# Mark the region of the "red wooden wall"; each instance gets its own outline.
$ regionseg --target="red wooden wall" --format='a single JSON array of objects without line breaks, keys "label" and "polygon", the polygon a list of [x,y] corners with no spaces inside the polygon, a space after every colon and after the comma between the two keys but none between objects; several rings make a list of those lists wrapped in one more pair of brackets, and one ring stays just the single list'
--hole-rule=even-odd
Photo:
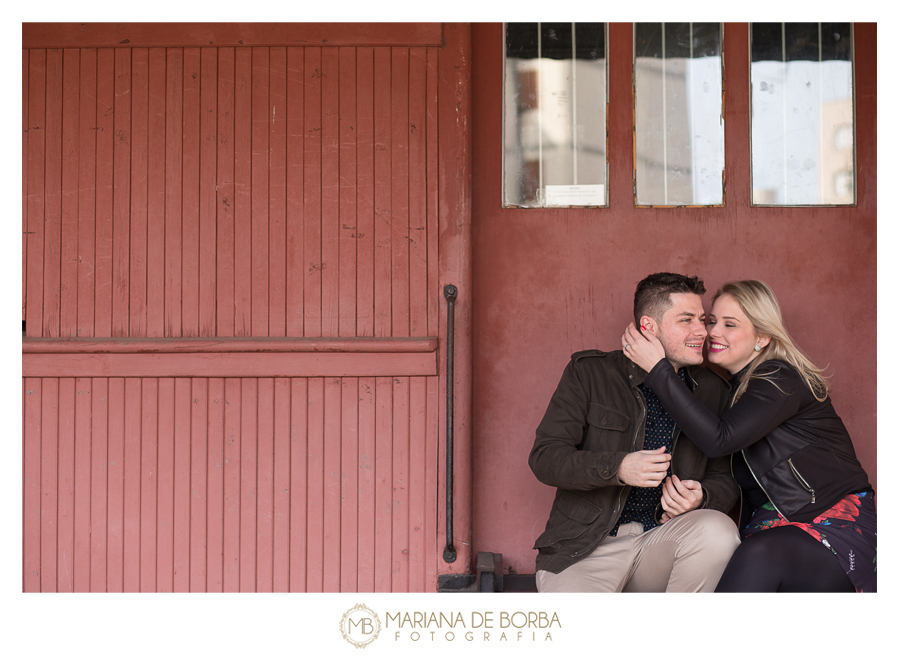
[{"label": "red wooden wall", "polygon": [[463,192],[439,200],[439,71],[453,71],[462,50],[441,61],[441,26],[339,26],[326,46],[288,47],[285,28],[214,26],[211,46],[206,26],[132,26],[127,47],[113,47],[123,36],[110,26],[78,27],[34,24],[23,30],[23,415],[23,590],[28,591],[434,591],[438,571],[442,402],[439,348],[442,276],[459,272],[453,261],[439,273],[439,261],[456,247],[437,239],[445,224],[438,210],[459,203]]},{"label": "red wooden wall", "polygon": [[24,182],[23,313],[29,337],[217,337],[242,336],[276,337],[435,336],[439,291],[427,281],[436,279],[437,241],[427,241],[428,220],[437,217],[436,138],[437,48],[333,47],[31,49],[23,51]]}]

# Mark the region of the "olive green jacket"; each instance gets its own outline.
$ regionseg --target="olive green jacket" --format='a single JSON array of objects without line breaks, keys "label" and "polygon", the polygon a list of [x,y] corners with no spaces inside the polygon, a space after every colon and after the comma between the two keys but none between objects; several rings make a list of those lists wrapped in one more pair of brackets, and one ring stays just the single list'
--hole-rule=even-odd
[{"label": "olive green jacket", "polygon": [[[545,529],[533,545],[538,551],[536,569],[558,573],[591,553],[616,525],[631,487],[617,478],[618,468],[626,454],[643,449],[647,403],[638,387],[647,374],[619,351],[605,353],[598,350],[588,350],[573,354],[539,426],[528,463],[539,481],[558,488]],[[680,478],[700,481],[704,494],[703,507],[728,513],[738,500],[739,489],[731,474],[729,458],[708,459],[677,426],[672,451],[672,472]],[[688,366],[688,374],[692,382],[694,396],[718,416],[726,409],[730,388],[719,375],[701,366]]]}]

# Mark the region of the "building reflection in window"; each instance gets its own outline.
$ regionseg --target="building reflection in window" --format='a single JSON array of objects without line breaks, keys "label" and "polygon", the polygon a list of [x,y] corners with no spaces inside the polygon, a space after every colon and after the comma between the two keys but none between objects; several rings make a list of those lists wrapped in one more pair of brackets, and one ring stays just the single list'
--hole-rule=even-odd
[{"label": "building reflection in window", "polygon": [[509,23],[504,25],[504,116],[503,205],[525,207],[605,206],[607,202],[606,116],[607,94],[606,33],[605,23]]},{"label": "building reflection in window", "polygon": [[751,28],[751,133],[753,205],[835,205],[855,203],[854,131],[852,43],[852,23],[752,23]]},{"label": "building reflection in window", "polygon": [[635,23],[634,30],[635,197],[637,205],[721,205],[724,201],[724,125],[722,109],[721,25],[716,23]]}]

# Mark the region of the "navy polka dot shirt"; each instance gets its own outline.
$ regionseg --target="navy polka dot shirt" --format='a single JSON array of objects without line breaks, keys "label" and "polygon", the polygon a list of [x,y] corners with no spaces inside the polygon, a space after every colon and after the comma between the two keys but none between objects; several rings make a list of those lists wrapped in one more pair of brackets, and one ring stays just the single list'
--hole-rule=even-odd
[{"label": "navy polka dot shirt", "polygon": [[[667,453],[671,453],[674,439],[675,422],[664,408],[660,400],[651,389],[641,384],[640,388],[646,401],[647,412],[643,450],[653,450],[665,446]],[[620,525],[636,521],[642,523],[645,532],[658,525],[655,519],[655,511],[660,502],[663,484],[654,488],[632,487],[626,500],[623,511],[618,522],[609,535],[616,536]],[[683,367],[679,372],[681,379],[689,386],[686,376],[686,371]],[[667,476],[671,476],[671,465],[667,472]]]}]

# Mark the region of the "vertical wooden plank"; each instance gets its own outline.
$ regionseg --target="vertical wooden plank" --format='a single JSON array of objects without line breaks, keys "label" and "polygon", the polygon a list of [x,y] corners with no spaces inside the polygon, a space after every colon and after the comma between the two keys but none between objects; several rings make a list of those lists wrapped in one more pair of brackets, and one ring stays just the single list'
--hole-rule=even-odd
[{"label": "vertical wooden plank", "polygon": [[303,245],[304,287],[304,336],[317,337],[322,335],[322,234],[321,229],[322,169],[322,118],[321,113],[322,91],[322,48],[309,47],[305,49],[304,70],[304,154],[303,211],[304,241]]},{"label": "vertical wooden plank", "polygon": [[291,464],[291,379],[278,377],[275,382],[274,417],[274,459],[273,488],[274,492],[273,509],[273,592],[290,592],[290,533],[291,529],[290,506]]},{"label": "vertical wooden plank", "polygon": [[304,48],[291,47],[287,51],[287,89],[286,200],[286,329],[288,336],[304,336],[304,330],[304,181]]},{"label": "vertical wooden plank", "polygon": [[391,78],[393,74],[391,67],[391,48],[375,48],[374,53],[374,79],[379,82],[374,87],[374,236],[374,336],[379,337],[391,337],[391,332],[391,276],[392,237],[391,232],[391,156]]},{"label": "vertical wooden plank", "polygon": [[252,146],[251,133],[252,53],[250,48],[235,48],[234,153],[234,178],[235,182],[234,199],[234,219],[235,223],[234,244],[234,336],[251,336],[251,172]]},{"label": "vertical wooden plank", "polygon": [[358,525],[359,505],[358,486],[359,472],[358,468],[359,452],[358,420],[359,410],[359,379],[352,377],[345,377],[340,380],[341,388],[341,409],[340,484],[341,488],[340,533],[340,592],[358,592]]},{"label": "vertical wooden plank", "polygon": [[393,388],[392,467],[391,473],[393,493],[392,508],[392,539],[391,556],[392,574],[391,589],[396,592],[404,592],[409,590],[409,540],[410,504],[409,485],[410,435],[410,377],[393,377]]},{"label": "vertical wooden plank", "polygon": [[199,377],[191,378],[190,433],[190,579],[189,586],[191,592],[206,592],[207,576],[207,548],[208,460],[207,430],[208,426],[208,379]]},{"label": "vertical wooden plank", "polygon": [[409,214],[409,328],[410,336],[426,336],[428,328],[428,284],[426,220],[427,210],[426,169],[426,54],[424,48],[411,48],[409,63],[409,125],[407,131],[409,142],[409,176],[408,180]]},{"label": "vertical wooden plank", "polygon": [[216,336],[216,304],[217,298],[216,285],[217,239],[216,218],[217,196],[216,184],[217,176],[217,48],[201,48],[200,123],[199,238],[199,336]]},{"label": "vertical wooden plank", "polygon": [[41,515],[42,495],[41,491],[42,405],[42,387],[43,381],[39,378],[24,378],[23,449],[23,592],[41,592]]},{"label": "vertical wooden plank", "polygon": [[130,245],[131,153],[132,131],[131,108],[132,104],[131,49],[118,47],[115,51],[115,85],[113,159],[113,264],[112,317],[112,336],[128,336],[130,331],[129,306],[130,272]]},{"label": "vertical wooden plank", "polygon": [[224,517],[223,540],[223,592],[240,592],[241,534],[241,442],[242,380],[233,378],[225,379],[224,441]]},{"label": "vertical wooden plank", "polygon": [[267,302],[268,310],[268,336],[286,336],[286,225],[286,118],[286,98],[287,74],[286,49],[282,47],[270,48],[269,61],[269,102],[268,169],[269,181],[268,200],[268,239],[269,297]]},{"label": "vertical wooden plank", "polygon": [[274,496],[274,380],[270,378],[258,378],[257,446],[257,551],[255,592],[273,592],[273,550],[274,528],[273,510]]},{"label": "vertical wooden plank", "polygon": [[340,146],[339,161],[339,210],[340,216],[339,229],[340,261],[339,284],[339,336],[356,337],[357,294],[356,290],[357,246],[358,230],[356,212],[357,186],[357,174],[356,49],[351,47],[339,48],[340,66],[339,78],[340,82],[339,97],[340,108],[339,121]]},{"label": "vertical wooden plank", "polygon": [[113,176],[115,128],[114,106],[115,100],[115,51],[111,48],[98,49],[96,109],[96,155],[95,280],[94,337],[112,337],[113,255]]},{"label": "vertical wooden plank", "polygon": [[166,178],[165,211],[165,296],[164,315],[165,335],[169,337],[182,336],[182,259],[182,189],[183,185],[182,168],[182,137],[183,77],[184,73],[183,52],[181,48],[168,48],[166,54],[166,151],[165,174]]},{"label": "vertical wooden plank", "polygon": [[357,587],[359,592],[375,592],[376,496],[376,409],[375,402],[376,382],[374,377],[359,378],[358,389],[358,497],[357,562],[358,566]]},{"label": "vertical wooden plank", "polygon": [[107,592],[124,592],[124,502],[125,414],[125,382],[123,378],[109,378],[108,434],[108,482],[107,505],[107,561],[105,566],[107,571]]},{"label": "vertical wooden plank", "polygon": [[45,142],[46,132],[45,101],[46,75],[46,51],[36,49],[29,52],[27,139],[27,176],[27,197],[24,210],[26,217],[25,232],[27,236],[27,263],[25,301],[26,336],[31,337],[41,336],[43,309],[44,214],[45,210],[44,195]]},{"label": "vertical wooden plank", "polygon": [[41,592],[56,592],[58,587],[57,542],[58,544],[58,476],[59,426],[58,422],[59,380],[55,378],[44,378],[42,387],[40,481],[41,485],[40,538]]},{"label": "vertical wooden plank", "polygon": [[45,186],[44,247],[43,280],[43,335],[49,337],[58,337],[60,329],[61,254],[60,249],[61,238],[62,136],[62,86],[63,66],[61,49],[47,49],[46,101]]},{"label": "vertical wooden plank", "polygon": [[235,336],[234,329],[235,204],[235,103],[235,48],[219,48],[217,69],[218,83],[217,95],[216,214],[217,243],[216,248],[216,317],[217,336]]},{"label": "vertical wooden plank", "polygon": [[91,415],[91,517],[90,521],[91,531],[91,549],[90,588],[91,592],[107,592],[107,579],[108,531],[107,527],[108,509],[108,476],[109,472],[108,443],[109,380],[105,378],[97,378],[92,380]]},{"label": "vertical wooden plank", "polygon": [[374,241],[374,156],[374,52],[372,48],[357,48],[357,120],[357,174],[356,178],[357,192],[356,224],[357,228],[357,270],[356,335],[361,336],[374,336],[374,290],[375,286]]},{"label": "vertical wooden plank", "polygon": [[327,377],[324,381],[324,437],[323,484],[324,520],[323,529],[324,551],[323,567],[324,571],[323,592],[339,592],[341,581],[341,527],[341,437],[342,433],[341,416],[341,382],[339,378]]},{"label": "vertical wooden plank", "polygon": [[175,378],[161,378],[158,382],[158,450],[157,454],[158,470],[157,525],[157,569],[156,592],[174,592],[175,500],[175,407]]},{"label": "vertical wooden plank", "polygon": [[426,433],[426,377],[411,377],[410,381],[409,398],[409,448],[408,481],[409,506],[408,537],[408,557],[409,569],[408,592],[429,592],[426,581],[426,563],[436,558],[436,554],[427,551],[425,536],[426,503],[427,499],[426,478],[427,469],[426,452],[428,437]]},{"label": "vertical wooden plank", "polygon": [[293,378],[289,381],[291,386],[290,415],[290,435],[291,439],[290,458],[290,592],[303,592],[307,590],[307,478],[308,448],[307,442],[308,414],[308,401],[307,378]]},{"label": "vertical wooden plank", "polygon": [[391,297],[392,337],[409,336],[410,307],[409,232],[409,49],[402,47],[392,48],[391,105],[391,178],[392,182],[391,195],[392,256],[391,261]]},{"label": "vertical wooden plank", "polygon": [[64,337],[77,337],[78,225],[79,129],[80,120],[79,116],[80,56],[78,49],[64,49],[63,54],[62,101],[61,225],[60,316],[60,335]]},{"label": "vertical wooden plank", "polygon": [[141,504],[142,438],[141,434],[142,424],[142,387],[140,378],[131,377],[125,379],[124,420],[123,504],[123,592],[140,592],[141,543]]},{"label": "vertical wooden plank", "polygon": [[74,546],[75,527],[74,523],[75,503],[74,489],[75,481],[75,378],[61,378],[59,382],[58,425],[58,468],[57,481],[58,493],[57,532],[58,530],[56,557],[57,581],[56,592],[74,592]]},{"label": "vertical wooden plank", "polygon": [[[438,62],[441,84],[439,99],[439,229],[440,235],[453,238],[439,241],[442,281],[454,283],[461,292],[455,307],[456,327],[469,327],[471,318],[471,284],[472,280],[471,257],[470,167],[468,157],[457,157],[471,149],[471,135],[467,125],[460,117],[470,117],[470,88],[471,37],[469,25],[444,23],[443,33],[444,47]],[[454,378],[457,383],[454,421],[459,428],[470,428],[472,398],[468,384],[471,380],[471,331],[456,331]],[[471,505],[457,504],[454,508],[454,544],[457,549],[457,559],[453,564],[441,563],[442,571],[451,572],[465,568],[472,563],[472,530]],[[471,489],[471,433],[465,429],[459,434],[460,440],[454,443],[454,463],[462,466],[454,471],[454,494],[459,502],[468,500]],[[438,326],[440,342],[446,341],[446,327]]]},{"label": "vertical wooden plank", "polygon": [[438,499],[439,475],[438,470],[440,461],[438,453],[440,425],[440,383],[438,377],[426,377],[426,431],[427,435],[425,451],[425,524],[423,529],[425,538],[425,555],[427,556],[425,564],[425,580],[428,591],[437,591],[437,566],[442,554],[442,546],[438,539]]},{"label": "vertical wooden plank", "polygon": [[443,294],[439,284],[438,257],[438,133],[437,125],[438,119],[438,80],[437,69],[439,52],[439,48],[427,48],[426,85],[427,92],[426,115],[426,217],[428,280],[427,292],[428,298],[428,336],[438,336],[439,309]]},{"label": "vertical wooden plank", "polygon": [[77,315],[78,336],[90,337],[94,336],[95,258],[95,208],[97,120],[97,49],[81,49],[80,59],[79,94],[78,220]]},{"label": "vertical wooden plank", "polygon": [[182,250],[182,336],[199,336],[199,302],[200,200],[199,196],[200,186],[200,48],[184,48],[184,87],[182,125],[183,152],[182,157]]},{"label": "vertical wooden plank", "polygon": [[28,236],[29,232],[28,223],[28,178],[29,168],[28,164],[29,152],[28,142],[29,124],[29,80],[30,76],[29,57],[29,50],[23,48],[22,53],[22,158],[21,176],[22,181],[22,320],[24,325],[26,317]]},{"label": "vertical wooden plank", "polygon": [[340,83],[339,52],[334,48],[324,48],[322,52],[322,165],[321,196],[322,268],[322,336],[337,336],[339,331],[340,263],[340,228],[339,196],[340,182],[339,119],[340,105],[339,101]]},{"label": "vertical wooden plank", "polygon": [[325,390],[323,378],[309,378],[307,385],[308,389],[307,430],[307,528],[306,539],[307,562],[306,571],[306,592],[324,592],[324,556],[327,546],[323,541],[325,525],[324,515],[325,415]]},{"label": "vertical wooden plank", "polygon": [[392,507],[393,503],[392,480],[392,420],[393,414],[392,379],[388,377],[378,377],[375,381],[375,518],[375,559],[374,592],[391,592],[393,564],[392,545]]},{"label": "vertical wooden plank", "polygon": [[173,592],[190,592],[190,586],[191,482],[191,439],[192,423],[191,378],[176,378],[174,393],[174,451],[173,474],[173,533],[174,537],[173,556]]},{"label": "vertical wooden plank", "polygon": [[141,439],[140,490],[140,592],[157,592],[157,581],[158,516],[157,505],[159,493],[158,448],[159,435],[158,430],[160,410],[159,403],[159,380],[155,378],[146,378],[141,381],[141,422],[140,435]]},{"label": "vertical wooden plank", "polygon": [[241,379],[241,486],[240,490],[241,500],[240,523],[240,592],[254,592],[256,587],[257,551],[257,429],[258,401],[257,380],[253,378]]},{"label": "vertical wooden plank", "polygon": [[251,140],[252,144],[251,167],[251,328],[252,336],[268,336],[268,246],[268,124],[271,111],[269,107],[269,49],[255,46],[252,50],[252,111]]},{"label": "vertical wooden plank", "polygon": [[148,239],[149,219],[148,215],[149,95],[149,51],[145,48],[134,48],[132,52],[132,63],[131,166],[130,230],[129,309],[130,336],[147,336]]},{"label": "vertical wooden plank", "polygon": [[166,133],[166,76],[167,68],[165,48],[151,48],[148,55],[148,116],[147,179],[147,311],[147,335],[151,337],[161,337],[165,335],[166,274],[166,155],[167,148]]},{"label": "vertical wooden plank", "polygon": [[207,544],[207,578],[205,592],[223,592],[224,523],[225,519],[225,409],[226,405],[225,390],[225,378],[209,378],[208,383],[209,390],[208,423],[207,495],[208,499]]},{"label": "vertical wooden plank", "polygon": [[91,424],[92,382],[90,378],[76,378],[75,383],[75,470],[74,489],[75,493],[74,514],[74,592],[90,592],[91,554]]}]

